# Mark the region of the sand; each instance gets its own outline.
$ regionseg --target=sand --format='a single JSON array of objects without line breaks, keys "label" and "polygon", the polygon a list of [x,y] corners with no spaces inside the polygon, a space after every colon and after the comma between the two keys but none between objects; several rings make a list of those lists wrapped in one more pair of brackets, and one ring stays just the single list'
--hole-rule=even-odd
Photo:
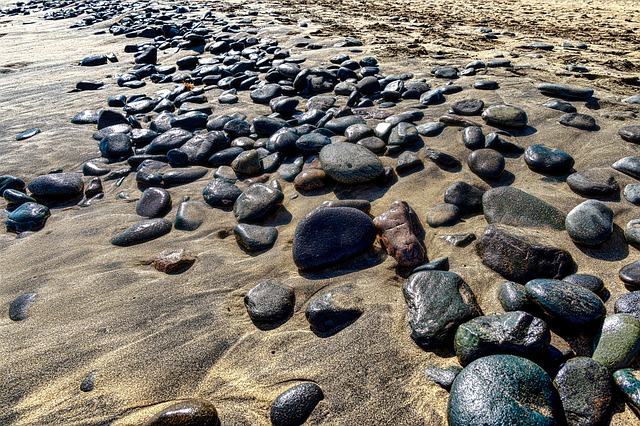
[{"label": "sand", "polygon": [[[337,188],[318,195],[296,195],[293,185],[284,183],[285,203],[277,216],[266,221],[278,227],[279,237],[273,249],[254,257],[240,249],[230,231],[236,223],[232,213],[207,208],[206,222],[195,232],[177,231],[152,242],[126,248],[113,247],[108,240],[138,220],[134,205],[140,194],[131,175],[120,187],[105,181],[105,198],[88,207],[55,209],[43,230],[18,240],[14,234],[0,233],[0,425],[106,425],[140,408],[168,400],[196,397],[214,402],[224,425],[268,425],[268,409],[277,395],[294,384],[310,380],[320,384],[326,397],[312,413],[308,424],[355,424],[446,425],[447,392],[425,378],[424,367],[457,365],[454,354],[424,352],[410,339],[401,287],[405,280],[396,274],[394,260],[377,249],[360,259],[322,273],[300,274],[292,261],[291,248],[296,222],[326,199],[366,198],[372,202],[372,215],[383,213],[395,199],[407,201],[426,227],[425,243],[430,260],[449,256],[451,268],[472,287],[485,314],[502,311],[495,293],[504,279],[481,264],[472,245],[457,249],[438,237],[470,231],[480,236],[487,222],[479,215],[449,228],[430,229],[423,220],[428,209],[441,202],[445,188],[459,180],[490,188],[464,165],[460,173],[445,172],[426,159],[424,168],[385,188]],[[621,140],[616,131],[623,125],[638,124],[639,105],[620,104],[620,99],[638,93],[640,6],[632,1],[586,2],[561,0],[528,4],[524,1],[380,2],[215,2],[216,7],[242,15],[246,10],[258,10],[259,36],[275,38],[286,48],[307,37],[328,47],[317,51],[294,48],[294,56],[308,56],[307,64],[320,64],[336,53],[350,53],[354,59],[373,54],[381,61],[381,71],[388,75],[410,71],[433,82],[431,65],[458,65],[504,53],[517,67],[491,70],[487,75],[458,79],[465,91],[448,96],[446,104],[426,108],[424,122],[437,120],[453,101],[474,95],[488,104],[511,103],[527,110],[534,133],[509,139],[523,147],[542,142],[573,154],[576,170],[608,166],[623,156],[637,155],[638,147]],[[75,126],[68,121],[80,110],[105,108],[107,95],[155,92],[153,83],[137,90],[120,89],[111,76],[130,69],[133,57],[122,50],[130,40],[105,33],[112,20],[79,31],[67,28],[74,20],[44,21],[40,14],[0,19],[0,172],[29,180],[54,168],[80,172],[82,162],[100,155],[91,126]],[[611,314],[615,300],[627,291],[617,276],[619,268],[640,258],[638,250],[625,244],[620,227],[638,216],[637,207],[624,200],[606,202],[615,211],[616,234],[599,251],[576,247],[565,232],[549,235],[556,245],[571,252],[582,273],[599,275],[610,294],[605,306]],[[363,301],[364,313],[354,324],[328,338],[317,337],[303,314],[310,299],[323,290],[349,283]],[[539,94],[534,85],[542,81],[574,83],[594,87],[602,108],[595,111],[576,101],[577,110],[594,116],[602,130],[587,132],[558,125],[559,112],[541,107],[549,98]],[[267,277],[292,286],[296,292],[295,314],[283,326],[262,332],[250,321],[242,301],[245,292]],[[507,158],[507,175],[501,183],[530,192],[566,213],[583,200],[560,179],[550,179],[528,170],[522,157]],[[174,276],[160,273],[144,262],[166,249],[184,249],[198,259],[188,271]],[[468,152],[460,142],[460,128],[448,128],[437,138],[424,138],[425,145],[466,159]],[[236,106],[217,105],[219,88],[207,93],[216,114],[244,111],[250,118],[269,112],[267,107],[251,104],[246,91]],[[27,321],[13,322],[8,317],[8,305],[27,291],[38,294]],[[169,219],[185,194],[198,201],[214,170],[197,182],[169,189],[175,204]],[[121,61],[96,68],[78,67],[77,62],[87,55],[114,52]],[[639,417],[618,401],[610,425],[640,425]],[[102,91],[71,93],[76,81],[95,78],[108,83]],[[359,52],[329,47],[349,34],[366,42]],[[532,41],[552,42],[557,48],[539,58],[526,57]],[[515,33],[489,42],[476,31],[481,25]],[[482,93],[469,87],[483,77],[500,81],[501,89]],[[36,125],[43,133],[17,143],[13,136]],[[160,53],[159,62],[170,65],[190,52]],[[588,43],[586,52],[559,48],[561,41]],[[95,370],[95,390],[80,392],[80,383]],[[591,71],[581,75],[563,69],[567,63],[586,65]],[[614,171],[621,187],[636,180]],[[395,165],[395,158],[382,157],[384,165]],[[446,55],[445,61],[430,58],[436,52]],[[121,191],[130,195],[129,201],[116,197]],[[404,101],[394,111],[407,109]]]}]

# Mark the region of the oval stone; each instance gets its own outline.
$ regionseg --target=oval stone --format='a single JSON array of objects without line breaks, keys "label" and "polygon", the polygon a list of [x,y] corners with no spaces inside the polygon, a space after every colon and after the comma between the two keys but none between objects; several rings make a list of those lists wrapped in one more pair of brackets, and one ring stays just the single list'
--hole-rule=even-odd
[{"label": "oval stone", "polygon": [[505,157],[497,151],[483,148],[473,151],[468,158],[468,164],[471,171],[482,178],[489,179],[498,179],[503,173],[505,166]]},{"label": "oval stone", "polygon": [[172,203],[170,194],[165,189],[159,188],[146,188],[144,191],[136,206],[136,213],[141,216],[151,218],[156,218],[165,216],[171,209]]},{"label": "oval stone", "polygon": [[305,313],[306,317],[314,331],[318,333],[335,333],[343,329],[355,321],[362,315],[363,311],[360,298],[353,294],[353,288],[348,285],[344,285],[327,291],[315,297],[310,301]]},{"label": "oval stone", "polygon": [[243,192],[238,187],[224,179],[217,178],[211,181],[204,189],[202,193],[204,199],[211,207],[222,207],[231,208],[237,199]]},{"label": "oval stone", "polygon": [[264,280],[247,292],[244,298],[244,303],[251,320],[258,323],[272,323],[281,321],[286,319],[292,314],[295,302],[295,294],[293,289],[289,286],[281,284],[273,280]]},{"label": "oval stone", "polygon": [[566,230],[573,241],[577,244],[592,246],[599,245],[608,239],[613,234],[613,211],[605,204],[596,200],[587,200],[577,206],[568,213],[565,222]]},{"label": "oval stone", "polygon": [[528,120],[527,114],[522,108],[510,105],[503,105],[493,105],[486,109],[482,114],[482,118],[487,124],[499,127],[503,127],[521,129],[527,126]]},{"label": "oval stone", "polygon": [[163,218],[157,218],[153,219],[148,219],[137,222],[123,232],[111,239],[111,244],[118,246],[129,246],[146,242],[160,237],[170,232],[172,226],[171,222]]},{"label": "oval stone", "polygon": [[630,368],[626,369],[617,370],[613,375],[614,380],[619,389],[620,389],[627,398],[628,402],[635,408],[636,412],[640,412],[640,370],[636,370]]},{"label": "oval stone", "polygon": [[368,182],[380,176],[384,173],[384,168],[379,158],[369,150],[362,146],[344,142],[340,142],[323,147],[319,155],[320,161],[323,169],[328,176],[339,182],[347,184],[354,184]]},{"label": "oval stone", "polygon": [[624,283],[630,287],[635,289],[640,287],[640,259],[622,267],[619,272],[619,277]]},{"label": "oval stone", "polygon": [[637,144],[640,144],[640,126],[636,125],[630,126],[625,126],[619,129],[618,134],[626,141]]},{"label": "oval stone", "polygon": [[616,370],[627,367],[636,357],[640,351],[640,321],[630,314],[623,313],[619,313],[607,317],[604,321],[600,332],[594,342],[595,349],[592,358],[606,368],[612,373]]},{"label": "oval stone", "polygon": [[279,190],[260,183],[255,183],[247,188],[237,199],[234,205],[234,213],[238,222],[252,222],[260,220],[269,215],[281,205],[284,199],[283,193]]},{"label": "oval stone", "polygon": [[80,195],[85,187],[82,178],[82,174],[78,173],[55,173],[38,176],[29,183],[28,188],[35,198],[58,199],[69,199]]},{"label": "oval stone", "polygon": [[534,196],[515,188],[509,187],[499,187],[486,191],[482,198],[483,212],[488,223],[497,223],[514,226],[535,228],[546,227],[561,230],[565,229],[565,217],[558,209]]},{"label": "oval stone", "polygon": [[615,308],[615,313],[625,313],[629,314],[633,316],[640,321],[640,291],[635,291],[622,295],[615,303],[614,310]]},{"label": "oval stone", "polygon": [[25,293],[12,301],[9,307],[9,318],[13,321],[21,321],[27,319],[29,314],[29,308],[35,303],[36,297],[36,293]]},{"label": "oval stone", "polygon": [[271,423],[275,426],[285,426],[302,425],[309,417],[317,405],[324,397],[322,390],[316,383],[307,382],[295,386],[285,391],[279,395],[271,406],[270,415]]},{"label": "oval stone", "polygon": [[27,202],[22,204],[9,214],[6,220],[6,226],[7,232],[12,232],[19,233],[27,231],[35,231],[43,228],[47,219],[50,215],[49,207],[33,202]]},{"label": "oval stone", "polygon": [[569,173],[575,162],[572,156],[562,150],[549,148],[541,144],[537,144],[528,147],[525,151],[524,158],[526,163],[531,170],[539,173],[555,175]]},{"label": "oval stone", "polygon": [[526,291],[530,301],[534,303],[540,308],[551,318],[570,325],[581,326],[594,323],[603,319],[606,313],[604,305],[601,299],[594,293],[581,286],[571,283],[558,280],[548,279],[536,279],[528,282],[525,286]]}]

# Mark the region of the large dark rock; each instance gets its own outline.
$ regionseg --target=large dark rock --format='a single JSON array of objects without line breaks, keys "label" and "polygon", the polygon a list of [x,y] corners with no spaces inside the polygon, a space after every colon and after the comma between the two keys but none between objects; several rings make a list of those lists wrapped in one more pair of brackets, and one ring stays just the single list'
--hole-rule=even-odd
[{"label": "large dark rock", "polygon": [[429,350],[438,349],[450,344],[458,326],[463,323],[482,314],[481,310],[470,287],[457,275],[451,272],[439,271],[421,271],[410,276],[403,286],[403,292],[407,307],[408,320],[411,331],[411,337],[422,347]]},{"label": "large dark rock", "polygon": [[56,173],[38,176],[29,183],[28,188],[36,199],[57,200],[71,199],[80,196],[84,188],[84,184],[82,178],[82,174],[78,173]]},{"label": "large dark rock", "polygon": [[141,216],[151,218],[164,217],[171,209],[172,203],[170,194],[165,189],[159,188],[146,188],[144,191],[136,206],[136,213]]},{"label": "large dark rock", "polygon": [[488,226],[476,245],[476,250],[485,265],[497,272],[507,279],[523,283],[539,277],[552,278],[560,278],[576,271],[576,265],[570,254],[564,250],[541,243],[529,236],[518,235],[516,229],[494,224]]},{"label": "large dark rock", "polygon": [[526,163],[531,170],[540,173],[556,175],[557,174],[564,174],[569,172],[573,166],[575,162],[571,155],[559,149],[553,149],[541,144],[537,144],[528,147],[525,151],[524,158]]},{"label": "large dark rock", "polygon": [[301,219],[296,229],[293,241],[293,258],[298,268],[302,270],[323,268],[352,258],[368,250],[372,245],[376,236],[376,229],[370,217],[358,209],[347,207],[328,207],[314,210]]},{"label": "large dark rock", "polygon": [[571,190],[585,197],[605,197],[610,196],[619,192],[619,186],[613,174],[607,169],[594,168],[596,169],[590,169],[582,170],[569,175],[566,181]]},{"label": "large dark rock", "polygon": [[534,196],[515,188],[509,187],[498,187],[485,192],[482,198],[483,209],[485,217],[488,223],[494,223],[522,227],[550,227],[559,230],[564,230],[565,216],[558,209]]},{"label": "large dark rock", "polygon": [[258,323],[276,323],[287,319],[292,314],[295,302],[295,294],[293,288],[279,283],[273,280],[264,280],[247,292],[244,298],[244,303],[251,320]]},{"label": "large dark rock", "polygon": [[325,398],[321,388],[316,383],[307,382],[295,386],[285,391],[278,396],[272,405],[270,412],[270,419],[273,426],[295,426],[302,425],[306,421],[320,401]]},{"label": "large dark rock", "polygon": [[240,223],[233,228],[233,232],[239,245],[248,251],[259,251],[268,249],[272,247],[277,239],[278,233],[277,229],[275,227],[254,225],[250,224]]},{"label": "large dark rock", "polygon": [[242,194],[242,190],[233,184],[223,179],[216,178],[207,185],[202,192],[204,200],[213,207],[231,208],[237,199]]},{"label": "large dark rock", "polygon": [[579,285],[564,281],[549,279],[535,279],[528,282],[525,286],[529,299],[547,315],[551,318],[572,326],[582,326],[599,322],[603,319],[606,313],[602,300],[593,292]]}]

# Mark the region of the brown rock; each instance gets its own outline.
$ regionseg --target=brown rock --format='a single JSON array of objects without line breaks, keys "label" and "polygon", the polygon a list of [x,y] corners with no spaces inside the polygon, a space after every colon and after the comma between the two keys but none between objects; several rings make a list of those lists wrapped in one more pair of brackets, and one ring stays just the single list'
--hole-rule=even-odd
[{"label": "brown rock", "polygon": [[195,257],[185,254],[184,249],[182,249],[175,251],[164,251],[153,258],[152,263],[156,270],[169,274],[182,272],[189,268],[195,261]]},{"label": "brown rock", "polygon": [[381,232],[381,239],[389,255],[393,256],[401,267],[414,267],[425,262],[427,258],[425,249],[422,243],[417,236],[421,231],[419,222],[414,213],[405,201],[394,201],[389,210],[374,218],[374,224]]},{"label": "brown rock", "polygon": [[445,114],[439,118],[439,121],[449,126],[465,127],[469,127],[474,126],[479,127],[480,125],[466,118],[453,114]]},{"label": "brown rock", "polygon": [[324,187],[326,183],[326,174],[323,170],[317,169],[311,169],[300,172],[302,173],[298,174],[294,180],[294,185],[296,190],[303,191],[312,191],[320,189]]}]

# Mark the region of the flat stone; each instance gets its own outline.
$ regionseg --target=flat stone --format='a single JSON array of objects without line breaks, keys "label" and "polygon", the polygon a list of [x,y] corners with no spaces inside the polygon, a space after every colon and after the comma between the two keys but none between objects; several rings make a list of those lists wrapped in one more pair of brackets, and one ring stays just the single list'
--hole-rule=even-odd
[{"label": "flat stone", "polygon": [[559,119],[559,123],[566,126],[575,128],[583,130],[596,130],[596,124],[595,119],[591,116],[585,114],[577,113],[569,113],[564,115]]},{"label": "flat stone", "polygon": [[457,247],[465,247],[467,246],[477,239],[476,235],[473,233],[465,233],[461,234],[455,234],[440,236],[439,238],[448,243],[453,245]]},{"label": "flat stone", "polygon": [[23,203],[10,213],[6,220],[6,228],[7,232],[12,232],[19,233],[29,231],[36,231],[43,228],[50,213],[49,208],[40,204],[32,202]]},{"label": "flat stone", "polygon": [[279,190],[260,183],[255,183],[247,188],[236,200],[234,207],[234,213],[238,222],[254,222],[260,220],[274,212],[282,203],[284,199],[284,194]]},{"label": "flat stone", "polygon": [[614,371],[613,378],[618,388],[620,389],[636,412],[640,412],[640,370],[635,370],[630,368],[628,369],[622,369],[615,372]]},{"label": "flat stone", "polygon": [[625,284],[634,289],[640,289],[640,260],[638,260],[621,268],[619,272],[619,277]]},{"label": "flat stone", "polygon": [[355,295],[352,287],[348,285],[344,285],[327,291],[314,297],[310,302],[305,312],[306,317],[311,326],[312,330],[319,333],[335,333],[345,328],[354,322],[362,315],[363,311],[361,304],[361,299]]},{"label": "flat stone", "polygon": [[471,152],[468,158],[468,165],[472,172],[481,177],[481,178],[493,180],[498,179],[503,173],[505,166],[505,157],[497,151],[492,149],[487,149],[483,148]]},{"label": "flat stone", "polygon": [[147,242],[160,237],[170,232],[172,226],[171,222],[163,218],[156,218],[154,219],[147,219],[139,221],[118,235],[111,239],[111,244],[118,246],[129,246],[142,243]]},{"label": "flat stone", "polygon": [[326,208],[327,207],[346,207],[355,208],[363,212],[368,214],[371,209],[371,203],[366,200],[356,200],[347,199],[343,200],[327,200],[322,203],[320,207]]},{"label": "flat stone", "polygon": [[630,157],[625,157],[615,162],[611,167],[636,179],[640,179],[640,156],[632,156]]},{"label": "flat stone", "polygon": [[484,107],[484,103],[482,100],[474,98],[469,98],[454,102],[451,106],[451,110],[456,114],[466,116],[470,116],[479,115]]},{"label": "flat stone", "polygon": [[446,390],[449,390],[458,374],[463,370],[457,366],[452,366],[444,368],[437,366],[426,366],[424,372],[428,379],[436,383]]},{"label": "flat stone", "polygon": [[199,228],[205,220],[206,215],[204,205],[200,202],[186,200],[179,204],[174,222],[174,228],[178,230],[193,231]]},{"label": "flat stone", "polygon": [[248,150],[241,153],[235,158],[231,164],[231,166],[235,172],[241,174],[249,176],[255,176],[262,173],[262,167],[260,155],[258,151],[254,149]]},{"label": "flat stone", "polygon": [[216,178],[207,185],[202,192],[204,200],[213,207],[231,208],[237,199],[243,192],[238,187],[224,179]]},{"label": "flat stone", "polygon": [[460,219],[460,212],[457,206],[447,203],[442,203],[433,207],[427,212],[426,221],[429,226],[434,228],[438,227],[455,225]]},{"label": "flat stone", "polygon": [[592,358],[603,366],[611,373],[619,369],[627,367],[636,357],[640,351],[640,321],[633,316],[625,313],[618,313],[605,318],[601,330],[594,343],[595,349]]},{"label": "flat stone", "polygon": [[184,249],[178,250],[167,250],[160,253],[152,259],[152,263],[155,269],[166,274],[174,274],[183,272],[191,267],[195,262],[196,258],[188,254],[186,254]]},{"label": "flat stone", "polygon": [[416,129],[421,136],[429,137],[433,137],[439,135],[443,131],[446,126],[446,124],[439,122],[429,122],[416,126]]},{"label": "flat stone", "polygon": [[566,113],[573,113],[577,112],[577,110],[575,106],[568,102],[556,99],[544,103],[543,106],[546,106],[545,107],[565,112]]},{"label": "flat stone", "polygon": [[327,183],[327,177],[326,173],[322,170],[318,169],[312,169],[308,170],[304,170],[294,178],[294,187],[299,191],[314,191],[319,190],[325,187]]},{"label": "flat stone", "polygon": [[15,321],[22,321],[28,318],[29,314],[29,310],[31,306],[35,303],[37,295],[34,293],[25,293],[18,297],[12,301],[9,307],[9,316],[10,320]]},{"label": "flat stone", "polygon": [[70,121],[74,124],[96,124],[98,121],[98,117],[101,110],[85,110],[76,114]]},{"label": "flat stone", "polygon": [[630,184],[626,185],[623,191],[623,195],[625,199],[631,203],[636,205],[640,205],[640,183],[635,184]]},{"label": "flat stone", "polygon": [[594,93],[593,89],[573,85],[563,84],[541,83],[536,88],[543,94],[548,96],[561,98],[565,99],[586,100],[592,97]]},{"label": "flat stone", "polygon": [[423,165],[422,160],[415,154],[409,151],[405,151],[399,156],[397,160],[396,171],[400,174],[409,172],[409,171],[417,169]]},{"label": "flat stone", "polygon": [[377,178],[384,173],[384,169],[380,160],[377,156],[367,149],[359,145],[343,142],[339,142],[324,147],[320,152],[319,156],[322,167],[329,177],[339,182],[347,184],[354,184],[367,182]]},{"label": "flat stone", "polygon": [[459,208],[460,214],[473,214],[482,212],[482,198],[485,192],[484,190],[473,186],[465,182],[459,181],[450,186],[445,190],[444,199],[445,203],[452,204]]},{"label": "flat stone", "polygon": [[451,272],[439,271],[421,271],[410,276],[403,286],[403,292],[407,307],[407,316],[411,332],[411,336],[418,345],[427,350],[438,349],[450,344],[452,340],[457,327],[461,324],[483,314],[471,289],[459,276]]},{"label": "flat stone", "polygon": [[614,308],[616,313],[624,313],[629,314],[633,316],[640,321],[640,291],[635,291],[622,295],[615,303]]},{"label": "flat stone", "polygon": [[151,218],[164,217],[171,209],[172,203],[170,194],[165,189],[159,188],[146,188],[144,191],[136,206],[136,213],[141,216]]},{"label": "flat stone", "polygon": [[17,191],[24,192],[26,187],[25,181],[17,177],[10,175],[0,175],[0,196],[4,196],[4,192],[8,189],[12,189]]},{"label": "flat stone", "polygon": [[326,123],[324,127],[332,131],[337,134],[343,134],[349,126],[356,124],[366,124],[365,119],[357,115],[350,115],[342,117],[335,118]]},{"label": "flat stone", "polygon": [[640,144],[640,126],[636,125],[630,126],[625,126],[619,129],[618,133],[622,139],[631,143]]},{"label": "flat stone", "polygon": [[572,156],[562,150],[549,148],[541,144],[537,144],[528,147],[525,151],[524,158],[527,165],[530,169],[536,172],[546,174],[556,175],[569,173],[575,162]]},{"label": "flat stone", "polygon": [[28,139],[40,133],[42,129],[35,127],[37,128],[32,128],[24,131],[15,136],[15,141],[20,141]]},{"label": "flat stone", "polygon": [[482,198],[483,212],[488,223],[494,223],[522,227],[529,227],[533,228],[548,227],[559,230],[565,230],[565,216],[558,209],[534,196],[515,188],[509,187],[498,187],[485,192]]},{"label": "flat stone", "polygon": [[493,80],[480,80],[475,82],[474,81],[473,87],[478,90],[495,90],[499,89],[500,86],[498,82]]},{"label": "flat stone", "polygon": [[167,186],[178,185],[194,182],[203,177],[207,174],[209,170],[205,167],[194,166],[190,167],[171,169],[164,173],[162,176],[163,181]]},{"label": "flat stone", "polygon": [[406,202],[398,201],[394,201],[390,207],[389,210],[374,218],[373,222],[376,227],[381,233],[381,240],[388,253],[398,262],[398,266],[403,267],[414,267],[425,262],[427,258],[426,251],[422,242],[418,237],[421,231],[421,226],[418,219],[413,211]]},{"label": "flat stone", "polygon": [[81,195],[84,188],[84,184],[82,179],[82,175],[78,173],[56,173],[38,176],[29,183],[28,188],[36,199],[40,198],[44,199],[63,200],[73,198]]},{"label": "flat stone", "polygon": [[265,250],[270,248],[274,245],[278,235],[278,231],[275,227],[263,226],[240,223],[233,228],[233,232],[239,245],[250,252]]},{"label": "flat stone", "polygon": [[285,391],[278,396],[272,405],[270,411],[270,419],[273,426],[284,426],[303,425],[306,421],[320,401],[325,398],[321,388],[316,383],[307,382],[295,386]]},{"label": "flat stone", "polygon": [[477,126],[469,126],[464,128],[461,134],[463,144],[469,149],[474,150],[484,148],[485,144],[485,136],[483,132],[481,127]]},{"label": "flat stone", "polygon": [[567,183],[572,191],[585,197],[603,197],[610,196],[616,193],[620,190],[619,186],[615,178],[611,172],[605,169],[595,168],[597,169],[588,169],[579,171],[568,176]]},{"label": "flat stone", "polygon": [[598,277],[593,275],[581,274],[573,274],[563,278],[562,281],[568,282],[574,284],[579,285],[597,294],[601,292],[604,288],[604,282]]},{"label": "flat stone", "polygon": [[282,284],[274,280],[264,280],[248,291],[244,297],[244,303],[251,320],[258,323],[277,323],[289,318],[293,311],[295,303],[295,294],[294,289],[287,285]]},{"label": "flat stone", "polygon": [[527,126],[528,119],[526,112],[521,108],[514,106],[501,104],[503,105],[493,105],[486,109],[482,114],[482,118],[487,124],[496,126],[497,127],[503,127],[521,129]]},{"label": "flat stone", "polygon": [[605,204],[596,200],[587,200],[577,206],[568,213],[565,223],[566,229],[570,237],[575,243],[590,246],[598,245],[609,239],[613,232],[613,211]]}]

